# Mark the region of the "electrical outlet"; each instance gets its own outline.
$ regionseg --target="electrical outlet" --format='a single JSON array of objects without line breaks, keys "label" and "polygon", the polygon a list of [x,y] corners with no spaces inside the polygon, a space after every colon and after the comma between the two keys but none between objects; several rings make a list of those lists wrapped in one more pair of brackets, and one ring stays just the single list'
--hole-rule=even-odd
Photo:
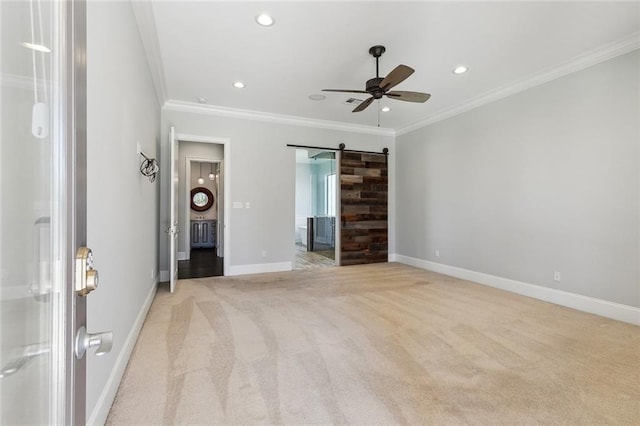
[{"label": "electrical outlet", "polygon": [[440,253],[439,249],[436,249],[435,251],[435,255],[436,257],[440,257]]},{"label": "electrical outlet", "polygon": [[553,280],[556,282],[560,282],[561,280],[561,273],[557,271],[555,271],[553,275]]}]

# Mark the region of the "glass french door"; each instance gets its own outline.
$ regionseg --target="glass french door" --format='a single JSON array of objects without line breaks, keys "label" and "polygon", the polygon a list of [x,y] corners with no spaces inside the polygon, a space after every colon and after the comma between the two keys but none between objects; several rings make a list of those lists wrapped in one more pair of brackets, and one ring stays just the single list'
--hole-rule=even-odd
[{"label": "glass french door", "polygon": [[[76,115],[76,96],[85,94],[75,83],[83,84],[83,60],[73,40],[83,37],[84,15],[76,9],[77,3],[44,0],[2,1],[0,6],[0,424],[84,424],[84,385],[78,392],[73,381],[85,377],[84,371],[75,369],[79,362],[72,351],[75,329],[85,320],[76,318],[76,307],[84,314],[84,301],[79,301],[73,290],[73,260],[78,238],[85,238],[85,220],[76,221],[76,209],[84,213],[84,198],[75,193],[84,168],[84,140],[77,140],[77,128],[84,132],[84,114]],[[81,67],[79,74],[74,73],[77,66]]]}]

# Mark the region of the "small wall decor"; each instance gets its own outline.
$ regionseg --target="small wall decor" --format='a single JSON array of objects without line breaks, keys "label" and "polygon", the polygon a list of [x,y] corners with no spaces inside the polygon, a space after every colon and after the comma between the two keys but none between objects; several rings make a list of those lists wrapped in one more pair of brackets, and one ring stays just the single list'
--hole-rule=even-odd
[{"label": "small wall decor", "polygon": [[204,187],[196,187],[191,190],[191,209],[195,211],[202,212],[209,210],[212,206],[214,202],[214,197],[211,191]]},{"label": "small wall decor", "polygon": [[140,166],[140,171],[143,176],[148,177],[150,182],[153,183],[159,170],[159,167],[156,158],[150,158],[146,155],[140,151],[140,155],[144,158]]}]

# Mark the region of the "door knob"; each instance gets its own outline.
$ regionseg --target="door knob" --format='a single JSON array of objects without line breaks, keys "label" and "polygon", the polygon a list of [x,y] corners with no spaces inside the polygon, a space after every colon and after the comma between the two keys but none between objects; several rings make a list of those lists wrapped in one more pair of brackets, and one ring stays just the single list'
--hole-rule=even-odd
[{"label": "door knob", "polygon": [[113,344],[113,332],[88,333],[85,327],[83,325],[77,332],[75,344],[75,353],[77,358],[81,359],[89,348],[97,347],[95,354],[96,356],[100,356],[110,352]]}]

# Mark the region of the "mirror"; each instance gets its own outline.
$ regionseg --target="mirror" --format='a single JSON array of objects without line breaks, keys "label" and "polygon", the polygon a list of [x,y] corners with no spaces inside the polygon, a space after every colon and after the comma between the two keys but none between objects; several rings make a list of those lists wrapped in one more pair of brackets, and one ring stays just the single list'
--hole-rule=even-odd
[{"label": "mirror", "polygon": [[214,198],[212,193],[209,189],[202,187],[196,187],[191,190],[191,209],[199,212],[203,212],[211,208],[214,202]]}]

